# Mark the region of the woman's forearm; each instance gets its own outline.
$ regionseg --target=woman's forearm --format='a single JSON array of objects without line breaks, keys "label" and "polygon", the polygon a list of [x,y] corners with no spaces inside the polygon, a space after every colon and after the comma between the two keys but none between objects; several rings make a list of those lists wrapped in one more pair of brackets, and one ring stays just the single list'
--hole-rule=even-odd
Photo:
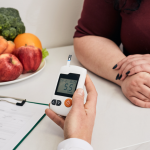
[{"label": "woman's forearm", "polygon": [[117,84],[120,85],[122,81],[118,80],[116,80],[116,77],[118,73],[118,71],[112,69],[114,65],[118,63],[121,60],[126,57],[121,51],[117,45],[112,41],[108,39],[102,37],[94,36],[83,36],[85,37],[75,38],[74,39],[74,45],[75,53],[78,59],[82,65],[91,71],[100,76]]}]

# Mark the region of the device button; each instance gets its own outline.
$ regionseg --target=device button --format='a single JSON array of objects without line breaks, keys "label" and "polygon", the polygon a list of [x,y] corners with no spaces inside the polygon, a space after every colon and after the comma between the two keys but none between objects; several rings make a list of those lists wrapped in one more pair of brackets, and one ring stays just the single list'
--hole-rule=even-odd
[{"label": "device button", "polygon": [[70,99],[66,99],[64,103],[66,107],[71,107],[72,105],[72,100]]},{"label": "device button", "polygon": [[52,105],[55,105],[56,104],[56,100],[54,98],[51,102]]},{"label": "device button", "polygon": [[59,100],[58,99],[56,105],[59,106],[61,105],[61,101]]}]

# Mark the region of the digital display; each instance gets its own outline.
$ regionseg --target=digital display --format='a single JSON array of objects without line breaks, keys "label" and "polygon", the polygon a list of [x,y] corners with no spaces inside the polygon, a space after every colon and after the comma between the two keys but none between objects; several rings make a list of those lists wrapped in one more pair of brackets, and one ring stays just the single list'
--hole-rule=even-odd
[{"label": "digital display", "polygon": [[57,92],[62,93],[73,95],[74,94],[77,83],[78,80],[67,79],[65,78],[60,78],[57,90]]}]

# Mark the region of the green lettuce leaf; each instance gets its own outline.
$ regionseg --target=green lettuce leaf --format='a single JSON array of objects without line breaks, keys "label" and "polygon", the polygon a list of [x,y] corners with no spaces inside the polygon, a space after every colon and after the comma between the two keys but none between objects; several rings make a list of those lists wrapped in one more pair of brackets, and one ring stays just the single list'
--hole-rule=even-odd
[{"label": "green lettuce leaf", "polygon": [[49,54],[49,53],[45,47],[43,50],[42,48],[42,62]]}]

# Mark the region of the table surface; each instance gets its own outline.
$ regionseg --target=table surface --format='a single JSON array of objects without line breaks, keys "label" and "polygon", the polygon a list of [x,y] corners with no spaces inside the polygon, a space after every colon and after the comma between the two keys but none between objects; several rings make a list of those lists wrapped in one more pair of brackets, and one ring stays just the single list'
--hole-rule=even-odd
[{"label": "table surface", "polygon": [[[126,98],[123,94],[120,87],[88,71],[88,73],[92,80],[97,90],[98,94],[97,108],[97,112],[93,134],[92,139],[92,145],[95,150],[131,150],[148,150],[150,147],[150,143],[148,142],[150,139],[150,116],[150,109],[142,108],[135,106],[130,102]],[[67,59],[69,54],[73,54],[71,65],[82,66],[78,61],[74,53],[73,46],[67,46],[58,48],[48,49],[49,55],[46,59],[46,66],[43,71],[35,76],[23,81],[16,83],[8,85],[0,86],[0,95],[10,96],[14,97],[25,98],[29,101],[43,103],[49,103],[51,99],[52,92],[54,87],[53,86],[55,82],[57,73],[58,73],[61,66],[66,65]],[[17,150],[56,150],[57,146],[63,139],[63,132],[61,128],[56,125],[46,116],[32,132],[23,142],[18,148]],[[138,145],[138,143],[144,143],[144,141],[148,143]]]}]

